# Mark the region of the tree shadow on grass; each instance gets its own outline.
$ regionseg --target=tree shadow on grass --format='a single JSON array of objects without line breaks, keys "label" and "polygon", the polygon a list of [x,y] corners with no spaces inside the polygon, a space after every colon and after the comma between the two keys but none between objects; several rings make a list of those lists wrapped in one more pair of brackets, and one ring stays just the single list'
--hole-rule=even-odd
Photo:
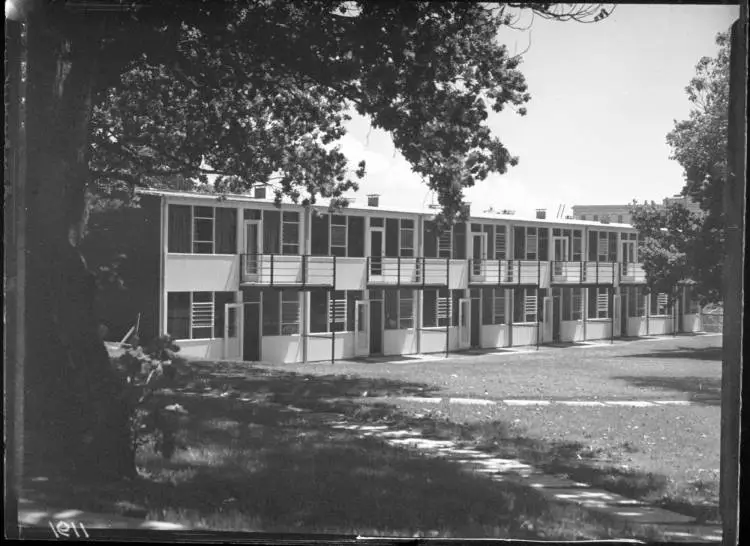
[{"label": "tree shadow on grass", "polygon": [[[348,423],[400,424],[428,436],[483,442],[500,456],[505,448],[552,472],[576,472],[572,463],[579,446],[550,445],[524,438],[510,439],[504,423],[494,423],[494,433],[428,417],[412,417],[385,403],[370,404],[361,396],[366,392],[381,396],[431,393],[428,385],[336,375],[317,377],[235,363],[192,363],[179,373],[180,387],[159,394],[161,404],[179,403],[188,411],[181,421],[179,441],[183,445],[169,461],[146,449],[139,452],[140,478],[105,488],[49,491],[46,498],[93,511],[110,511],[117,502],[145,507],[150,518],[219,530],[413,536],[420,531],[427,536],[567,539],[636,536],[628,524],[576,506],[551,503],[538,491],[519,484],[469,473],[452,461],[434,458],[330,426],[343,417]],[[490,446],[499,433],[504,442]],[[660,484],[645,484],[644,488],[655,488]]]},{"label": "tree shadow on grass", "polygon": [[655,376],[618,376],[611,379],[626,381],[636,387],[642,388],[661,389],[667,391],[674,391],[687,394],[690,401],[709,406],[719,406],[721,402],[721,379],[691,376],[683,377]]},{"label": "tree shadow on grass", "polygon": [[722,362],[722,347],[716,347],[692,348],[686,347],[678,347],[678,348],[666,350],[657,350],[646,353],[628,354],[622,356],[630,358],[689,359],[713,361]]}]

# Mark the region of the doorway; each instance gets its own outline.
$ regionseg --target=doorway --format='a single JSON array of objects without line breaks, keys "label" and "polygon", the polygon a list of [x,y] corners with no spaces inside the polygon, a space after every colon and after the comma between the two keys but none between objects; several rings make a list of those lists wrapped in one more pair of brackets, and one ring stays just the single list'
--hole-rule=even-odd
[{"label": "doorway", "polygon": [[370,354],[370,301],[355,301],[355,356],[365,356]]},{"label": "doorway", "polygon": [[459,301],[459,322],[458,320],[459,330],[458,337],[460,349],[465,349],[470,347],[471,343],[471,299],[461,298]]},{"label": "doorway", "polygon": [[380,289],[370,289],[369,302],[369,354],[374,355],[382,355],[384,351],[383,342],[383,327],[384,323],[383,316],[383,291]]},{"label": "doorway", "polygon": [[[471,333],[470,346],[473,348],[481,348],[481,338],[480,334],[481,326],[481,306],[480,289],[471,289],[470,293],[471,299],[471,321],[470,319]],[[487,304],[491,305],[491,301]]]},{"label": "doorway", "polygon": [[243,360],[254,362],[261,360],[261,344],[262,340],[261,331],[261,302],[250,302],[243,304],[244,309],[243,316],[244,330],[243,328],[242,350]]},{"label": "doorway", "polygon": [[561,343],[561,325],[562,303],[562,291],[559,287],[553,290],[552,319],[553,322],[552,327],[552,339],[554,343]]},{"label": "doorway", "polygon": [[569,261],[569,241],[567,237],[555,236],[553,239],[553,255],[554,265],[553,274],[556,276],[560,276],[564,274],[564,262]]},{"label": "doorway", "polygon": [[484,275],[484,263],[487,257],[486,239],[487,234],[483,232],[479,233],[472,233],[472,241],[471,245],[472,253],[472,259],[471,274],[473,279],[482,278]]},{"label": "doorway", "polygon": [[244,257],[243,280],[252,282],[256,282],[259,280],[261,268],[261,248],[262,224],[261,220],[246,220],[244,224]]},{"label": "doorway", "polygon": [[229,303],[225,305],[224,316],[224,345],[223,358],[227,360],[237,360],[241,358],[242,354],[242,336],[239,334],[242,332],[243,304],[239,303]]}]

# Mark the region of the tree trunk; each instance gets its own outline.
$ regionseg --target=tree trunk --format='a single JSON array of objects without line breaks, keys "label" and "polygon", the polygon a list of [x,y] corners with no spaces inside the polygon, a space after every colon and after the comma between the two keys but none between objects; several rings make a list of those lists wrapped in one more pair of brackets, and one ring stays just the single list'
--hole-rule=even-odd
[{"label": "tree trunk", "polygon": [[134,456],[130,441],[129,414],[122,383],[112,367],[105,347],[98,333],[98,323],[94,313],[96,285],[78,249],[85,216],[85,192],[88,179],[89,138],[93,93],[103,27],[82,16],[74,18],[45,18],[44,9],[28,20],[27,142],[28,146],[27,193],[27,278],[28,294],[26,320],[28,367],[26,371],[26,464],[29,472],[43,472],[64,477],[107,479],[134,475]]}]

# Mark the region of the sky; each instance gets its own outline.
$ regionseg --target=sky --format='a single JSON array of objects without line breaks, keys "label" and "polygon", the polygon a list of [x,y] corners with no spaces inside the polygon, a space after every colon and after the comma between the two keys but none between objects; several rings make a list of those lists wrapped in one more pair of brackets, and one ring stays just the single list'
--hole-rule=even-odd
[{"label": "sky", "polygon": [[[549,21],[536,17],[528,31],[502,29],[497,36],[513,54],[525,51],[520,68],[526,79],[531,97],[525,117],[508,110],[488,117],[489,128],[520,161],[503,175],[494,174],[466,191],[466,199],[474,207],[515,210],[519,217],[533,216],[535,209],[548,209],[547,218],[556,217],[560,205],[566,206],[563,214],[571,214],[575,204],[629,204],[633,199],[658,201],[680,192],[683,185],[682,168],[670,158],[670,149],[665,138],[676,120],[686,119],[691,108],[684,89],[693,76],[700,57],[716,55],[715,35],[728,29],[739,14],[739,6],[661,5],[619,5],[610,17],[595,24]],[[354,164],[365,158],[368,170],[355,197],[357,204],[369,193],[380,193],[381,208],[419,208],[434,201],[431,193],[409,167],[386,132],[372,128],[368,120],[355,114],[341,143],[342,150]]]}]

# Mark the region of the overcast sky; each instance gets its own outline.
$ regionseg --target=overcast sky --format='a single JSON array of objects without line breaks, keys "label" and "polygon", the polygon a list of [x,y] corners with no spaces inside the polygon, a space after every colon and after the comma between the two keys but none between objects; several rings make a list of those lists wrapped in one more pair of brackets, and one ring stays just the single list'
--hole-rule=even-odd
[{"label": "overcast sky", "polygon": [[[738,6],[654,5],[620,5],[608,19],[595,24],[547,21],[537,17],[529,31],[502,30],[499,37],[513,53],[527,50],[520,68],[527,80],[531,99],[524,117],[510,111],[489,115],[490,128],[520,161],[504,175],[493,175],[467,192],[467,200],[483,208],[512,209],[520,216],[533,215],[536,208],[547,208],[549,217],[555,217],[559,204],[567,205],[566,215],[574,204],[617,204],[646,199],[659,201],[682,190],[682,168],[672,160],[665,139],[675,119],[686,119],[690,106],[684,91],[700,58],[716,54],[715,35],[728,29],[739,13]],[[381,193],[381,206],[416,208],[431,201],[431,194],[410,169],[385,132],[371,129],[367,119],[354,117],[341,147],[352,161],[367,160],[368,174],[359,186],[358,201],[368,193]]]}]

